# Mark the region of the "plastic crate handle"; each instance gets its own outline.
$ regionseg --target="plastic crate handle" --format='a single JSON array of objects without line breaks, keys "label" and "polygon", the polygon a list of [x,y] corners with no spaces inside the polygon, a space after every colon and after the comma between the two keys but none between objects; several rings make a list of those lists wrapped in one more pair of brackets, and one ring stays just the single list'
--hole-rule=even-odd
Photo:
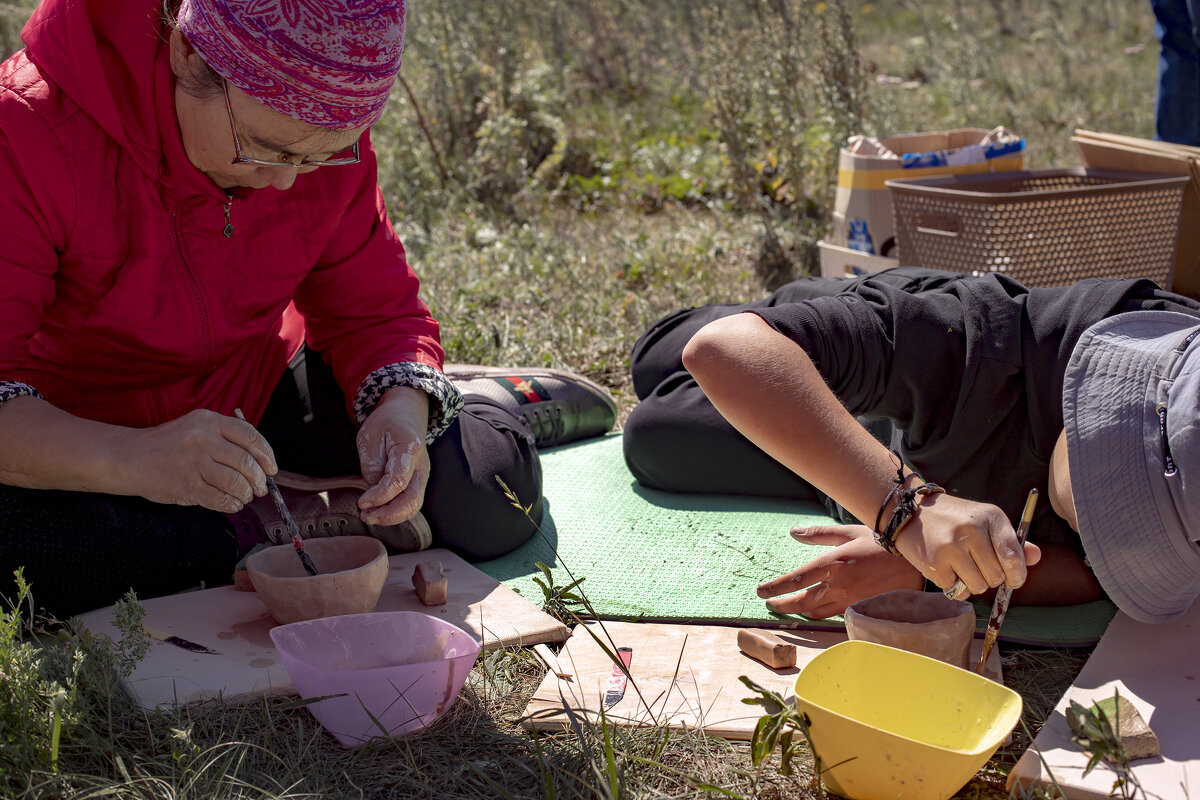
[{"label": "plastic crate handle", "polygon": [[914,215],[915,228],[919,233],[953,238],[959,236],[963,229],[961,217],[958,215],[940,211],[936,212],[918,209]]}]

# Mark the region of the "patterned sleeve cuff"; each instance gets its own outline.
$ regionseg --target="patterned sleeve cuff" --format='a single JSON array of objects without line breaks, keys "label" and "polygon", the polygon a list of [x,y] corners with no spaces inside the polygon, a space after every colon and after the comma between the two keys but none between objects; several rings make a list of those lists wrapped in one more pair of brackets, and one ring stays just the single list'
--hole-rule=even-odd
[{"label": "patterned sleeve cuff", "polygon": [[400,362],[383,367],[372,372],[363,381],[356,396],[353,408],[356,420],[361,425],[370,414],[386,391],[397,386],[410,386],[426,392],[431,399],[429,425],[425,442],[430,445],[446,430],[463,407],[463,398],[460,392],[442,372],[428,365],[415,362]]},{"label": "patterned sleeve cuff", "polygon": [[44,399],[40,393],[31,386],[20,382],[0,380],[0,407],[6,402],[17,397],[24,396],[30,396]]}]

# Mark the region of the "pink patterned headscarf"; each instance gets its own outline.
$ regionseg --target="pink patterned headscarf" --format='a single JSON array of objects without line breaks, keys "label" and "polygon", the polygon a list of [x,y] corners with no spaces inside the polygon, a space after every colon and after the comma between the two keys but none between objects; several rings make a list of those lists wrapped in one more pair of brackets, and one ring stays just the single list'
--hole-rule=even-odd
[{"label": "pink patterned headscarf", "polygon": [[183,0],[176,17],[180,29],[204,59],[217,72],[257,100],[295,119],[333,129],[349,129],[369,125],[379,119],[400,67],[405,30],[405,0]]}]

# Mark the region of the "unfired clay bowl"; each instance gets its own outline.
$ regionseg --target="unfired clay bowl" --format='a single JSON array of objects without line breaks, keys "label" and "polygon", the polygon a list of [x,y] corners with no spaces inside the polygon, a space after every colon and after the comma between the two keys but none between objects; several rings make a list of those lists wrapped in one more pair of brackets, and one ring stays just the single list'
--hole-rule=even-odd
[{"label": "unfired clay bowl", "polygon": [[385,545],[375,538],[363,536],[341,536],[305,540],[304,547],[319,572],[316,576],[308,575],[292,544],[278,545],[252,554],[247,560],[246,566],[255,590],[275,620],[281,624],[324,617],[374,611],[388,574],[389,565]]},{"label": "unfired clay bowl", "polygon": [[970,646],[974,636],[976,620],[974,608],[969,602],[949,599],[939,592],[925,592],[913,590],[893,590],[858,602],[848,607],[844,615],[848,637],[853,640],[869,641],[913,652],[964,668],[968,666]]}]

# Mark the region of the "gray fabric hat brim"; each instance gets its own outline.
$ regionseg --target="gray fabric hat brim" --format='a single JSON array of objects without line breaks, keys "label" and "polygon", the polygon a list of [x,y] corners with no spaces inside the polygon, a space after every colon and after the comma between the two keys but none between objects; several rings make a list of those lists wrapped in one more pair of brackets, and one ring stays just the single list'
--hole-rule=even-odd
[{"label": "gray fabric hat brim", "polygon": [[[1200,593],[1200,550],[1192,540],[1200,537],[1200,494],[1194,486],[1190,500],[1184,482],[1189,473],[1200,481],[1200,437],[1196,420],[1200,401],[1200,338],[1188,339],[1188,333],[1200,329],[1200,319],[1176,312],[1141,311],[1122,314],[1098,322],[1083,334],[1074,349],[1065,375],[1063,405],[1072,491],[1082,542],[1090,565],[1109,597],[1132,618],[1149,623],[1165,622],[1184,613]],[[1170,449],[1164,448],[1158,406],[1166,402]]]}]

